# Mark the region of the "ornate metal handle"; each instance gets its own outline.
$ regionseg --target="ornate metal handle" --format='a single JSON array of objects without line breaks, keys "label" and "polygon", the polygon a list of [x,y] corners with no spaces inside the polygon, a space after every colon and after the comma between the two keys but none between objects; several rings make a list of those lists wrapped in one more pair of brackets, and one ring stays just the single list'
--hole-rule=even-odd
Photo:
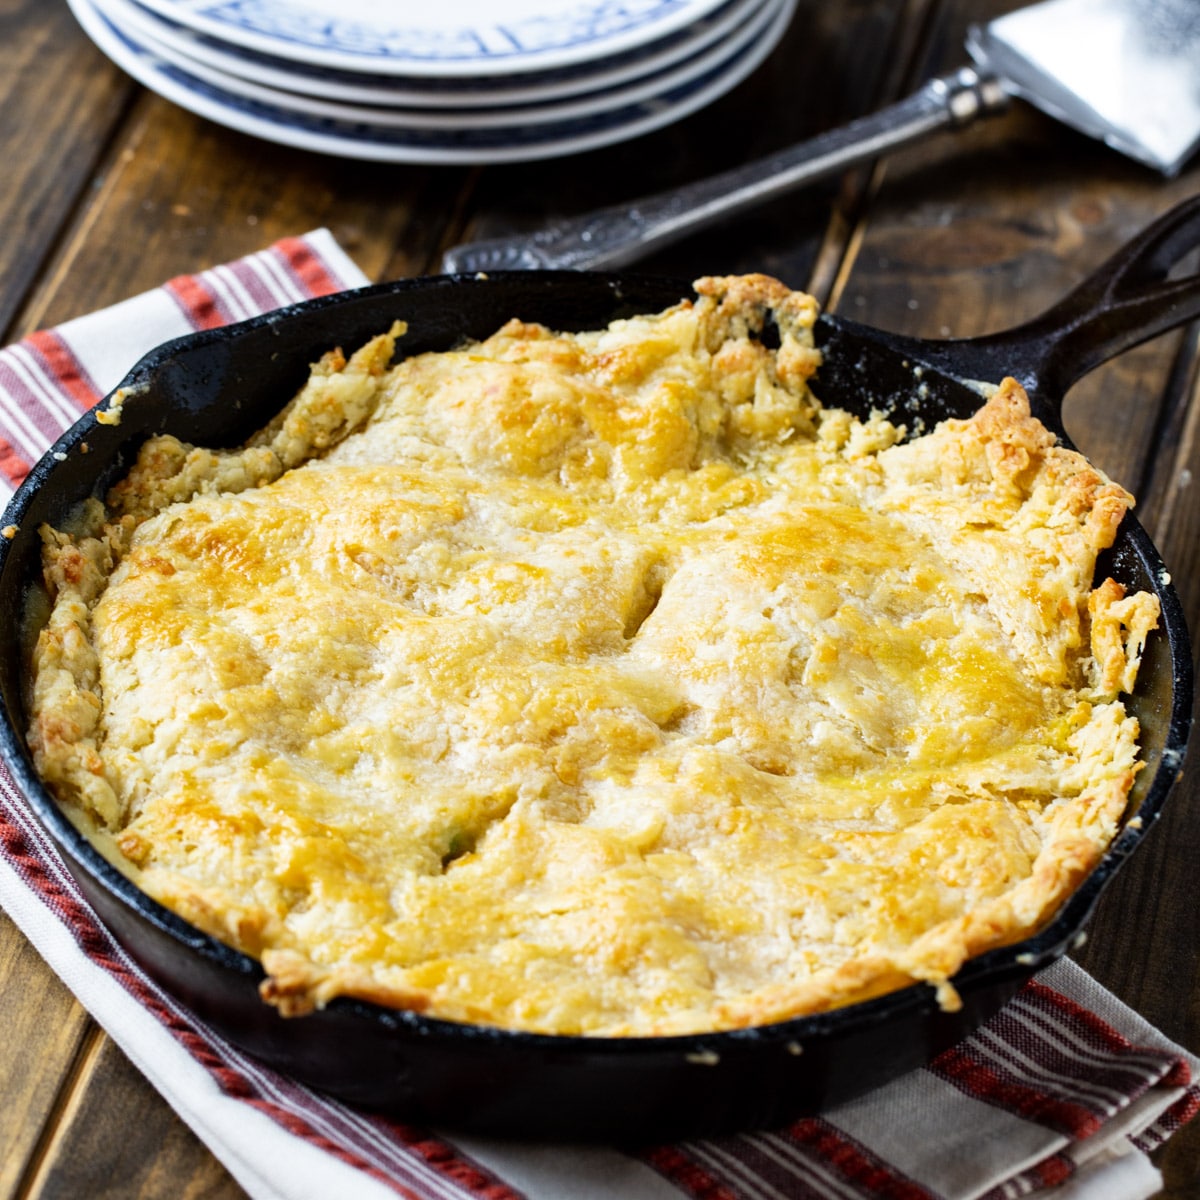
[{"label": "ornate metal handle", "polygon": [[1006,107],[1009,98],[999,79],[965,67],[953,74],[933,79],[908,98],[871,115],[754,162],[680,188],[571,219],[555,222],[531,234],[480,241],[453,247],[443,257],[443,269],[452,273],[509,269],[612,268],[627,264],[655,249],[735,213],[909,143],[943,128],[963,126]]}]

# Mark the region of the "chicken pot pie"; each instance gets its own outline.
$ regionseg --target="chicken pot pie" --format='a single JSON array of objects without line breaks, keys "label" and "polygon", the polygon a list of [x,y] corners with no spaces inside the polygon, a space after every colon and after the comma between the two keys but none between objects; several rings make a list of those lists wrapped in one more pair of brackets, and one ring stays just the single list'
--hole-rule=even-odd
[{"label": "chicken pot pie", "polygon": [[897,424],[821,406],[812,299],[755,276],[699,280],[698,300],[592,332],[564,334],[514,320],[480,343],[391,362],[401,323],[347,358],[333,350],[270,426],[237,451],[200,449],[164,435],[146,443],[133,470],[70,531],[43,529],[51,613],[33,654],[29,738],[41,776],[92,842],[145,892],[213,936],[262,960],[264,1000],[293,1016],[344,994],[453,1020],[558,1034],[642,1036],[728,1029],[817,1012],[924,980],[953,1008],[952,977],[967,958],[1035,932],[1092,867],[1113,837],[1137,769],[1137,722],[1123,708],[1158,601],[1092,576],[1132,498],[1034,420],[1019,384],[1004,380],[975,414],[909,440]]}]

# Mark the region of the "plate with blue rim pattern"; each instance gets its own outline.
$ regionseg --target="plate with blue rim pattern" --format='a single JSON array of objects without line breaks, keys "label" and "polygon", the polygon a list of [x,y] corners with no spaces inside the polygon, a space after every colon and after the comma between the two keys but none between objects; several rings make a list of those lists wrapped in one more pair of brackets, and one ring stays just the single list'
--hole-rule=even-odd
[{"label": "plate with blue rim pattern", "polygon": [[529,161],[576,153],[630,139],[674,122],[706,105],[746,78],[769,54],[789,26],[797,0],[773,0],[772,17],[758,36],[703,72],[643,100],[565,120],[507,126],[460,124],[452,128],[418,128],[414,126],[376,124],[370,120],[339,120],[241,94],[201,78],[170,61],[108,21],[91,0],[67,0],[85,32],[107,56],[145,86],[186,109],[228,127],[275,142],[342,157],[375,161],[438,164],[473,164]]},{"label": "plate with blue rim pattern", "polygon": [[156,46],[178,61],[187,59],[261,85],[341,103],[436,109],[518,105],[559,101],[653,77],[738,34],[767,0],[723,0],[716,9],[680,30],[620,54],[580,66],[509,75],[462,78],[415,78],[403,75],[380,76],[295,62],[225,42],[175,22],[133,0],[99,0],[98,6],[113,24],[126,30],[139,40]]},{"label": "plate with blue rim pattern", "polygon": [[[640,80],[580,96],[571,96],[535,104],[490,104],[483,107],[443,109],[359,106],[288,91],[227,73],[180,54],[151,36],[135,32],[135,40],[169,64],[176,65],[195,79],[238,96],[286,110],[348,122],[368,123],[382,129],[392,128],[457,130],[552,125],[561,128],[564,121],[615,111],[632,111],[635,104],[656,99],[724,65],[739,61],[740,52],[755,43],[777,19],[782,0],[755,0],[756,7],[750,9],[735,34],[668,70]],[[119,0],[90,0],[91,5],[114,27],[120,29]]]},{"label": "plate with blue rim pattern", "polygon": [[145,7],[181,25],[233,45],[308,64],[380,75],[469,78],[551,70],[617,56],[679,31],[718,8],[723,0],[441,0],[436,4],[382,4],[377,0],[138,0]]}]

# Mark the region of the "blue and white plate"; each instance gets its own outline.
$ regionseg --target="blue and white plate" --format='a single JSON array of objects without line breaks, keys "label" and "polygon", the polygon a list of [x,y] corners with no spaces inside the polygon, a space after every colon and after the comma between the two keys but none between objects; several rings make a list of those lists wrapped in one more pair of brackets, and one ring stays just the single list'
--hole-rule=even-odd
[{"label": "blue and white plate", "polygon": [[543,103],[610,89],[662,73],[737,35],[768,0],[724,0],[711,12],[678,31],[631,50],[572,67],[512,75],[418,78],[396,75],[383,76],[332,69],[284,59],[231,44],[168,19],[132,0],[93,0],[111,23],[141,42],[149,44],[173,61],[197,63],[263,86],[341,103],[416,108],[460,108]]},{"label": "blue and white plate", "polygon": [[377,0],[140,0],[143,6],[175,22],[229,44],[312,65],[382,75],[465,78],[557,69],[625,53],[683,29],[720,7],[722,0],[440,0],[435,4],[382,4]]},{"label": "blue and white plate", "polygon": [[[348,123],[367,124],[386,129],[460,131],[553,126],[610,112],[629,111],[638,104],[653,101],[738,60],[739,56],[762,38],[778,17],[782,0],[757,0],[737,33],[662,73],[594,93],[536,104],[493,104],[473,109],[457,108],[449,109],[357,106],[278,89],[224,72],[179,54],[151,36],[141,35],[135,38],[148,51],[213,88],[282,110]],[[120,0],[89,0],[93,7],[116,29],[123,28],[117,18]]]},{"label": "blue and white plate", "polygon": [[576,153],[626,140],[674,122],[715,100],[750,74],[766,57],[789,26],[797,0],[768,0],[769,19],[756,37],[699,72],[635,102],[622,101],[576,117],[498,125],[457,118],[451,128],[418,127],[412,123],[381,124],[379,111],[366,110],[362,119],[343,119],[301,110],[290,95],[286,104],[247,94],[227,78],[208,79],[166,58],[105,18],[92,0],[67,0],[78,21],[100,49],[138,81],[182,107],[228,127],[275,142],[348,158],[401,163],[470,164],[528,161]]}]

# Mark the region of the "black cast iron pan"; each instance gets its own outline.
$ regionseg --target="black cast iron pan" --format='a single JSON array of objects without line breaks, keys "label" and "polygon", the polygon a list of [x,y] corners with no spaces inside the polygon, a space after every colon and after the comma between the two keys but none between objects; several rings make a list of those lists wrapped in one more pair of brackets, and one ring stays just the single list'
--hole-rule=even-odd
[{"label": "black cast iron pan", "polygon": [[[3,520],[18,530],[0,549],[0,614],[11,632],[0,651],[1,749],[11,771],[101,918],[148,971],[236,1044],[296,1077],[357,1103],[425,1122],[501,1135],[638,1142],[776,1124],[850,1097],[928,1060],[996,1011],[1025,979],[1070,949],[1107,881],[1143,837],[1180,772],[1190,720],[1191,660],[1181,609],[1157,554],[1137,521],[1128,518],[1102,568],[1131,588],[1153,590],[1163,603],[1162,627],[1148,649],[1132,706],[1142,722],[1145,760],[1122,832],[1096,870],[1037,937],[968,962],[955,981],[965,1003],[957,1014],[940,1011],[931,988],[921,985],[822,1015],[709,1036],[621,1039],[544,1036],[456,1024],[343,999],[308,1017],[285,1020],[258,999],[259,965],[202,934],[137,891],[78,835],[37,780],[24,742],[23,653],[39,611],[39,524],[62,522],[74,505],[120,478],[145,437],[163,431],[206,445],[235,445],[263,424],[306,377],[307,365],[332,345],[356,346],[401,317],[410,324],[401,353],[449,348],[465,338],[486,336],[512,315],[561,329],[590,328],[621,316],[660,309],[688,293],[688,287],[653,278],[560,272],[411,280],[327,298],[164,345],[137,365],[123,385],[130,391],[119,426],[100,424],[91,413],[63,436],[20,489]],[[966,381],[1016,375],[1030,391],[1037,415],[1066,440],[1060,422],[1061,396],[1074,380],[1112,355],[1200,315],[1200,274],[1172,281],[1168,273],[1200,240],[1200,196],[1167,214],[1045,316],[1010,332],[976,340],[934,343],[901,338],[826,316],[817,331],[826,360],[816,389],[823,400],[859,411],[882,406],[911,424],[973,413],[981,393]]]}]

